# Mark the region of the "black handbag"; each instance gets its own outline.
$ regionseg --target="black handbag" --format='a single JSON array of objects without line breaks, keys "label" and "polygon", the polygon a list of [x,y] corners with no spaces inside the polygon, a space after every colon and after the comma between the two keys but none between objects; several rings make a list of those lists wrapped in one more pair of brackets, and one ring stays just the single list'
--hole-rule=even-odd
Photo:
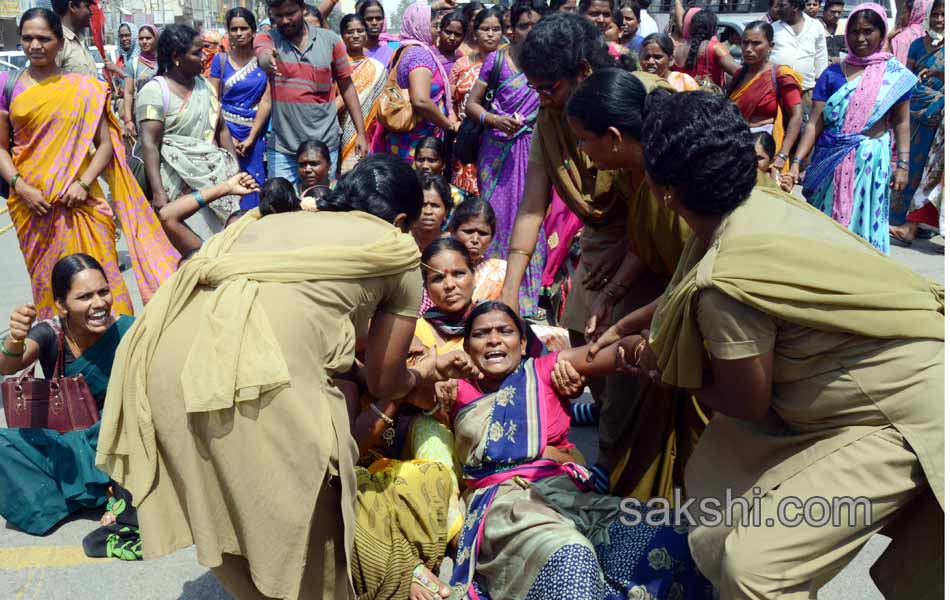
[{"label": "black handbag", "polygon": [[[466,117],[456,134],[453,148],[454,158],[464,165],[473,164],[477,162],[479,143],[484,127],[477,120]],[[497,51],[495,62],[490,75],[486,91],[480,105],[487,110],[492,101],[500,79],[501,68],[507,58],[507,49],[503,48]]]}]

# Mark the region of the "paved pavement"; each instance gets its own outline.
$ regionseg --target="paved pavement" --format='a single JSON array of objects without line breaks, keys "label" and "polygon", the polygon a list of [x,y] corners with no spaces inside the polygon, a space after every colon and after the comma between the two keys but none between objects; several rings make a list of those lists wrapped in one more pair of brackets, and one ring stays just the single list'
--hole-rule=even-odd
[{"label": "paved pavement", "polygon": [[[229,597],[209,571],[197,564],[194,548],[189,548],[155,561],[125,563],[117,560],[85,558],[81,546],[81,539],[95,528],[100,511],[89,511],[69,520],[44,537],[34,537],[18,532],[0,519],[0,600],[68,599],[81,600],[107,598],[210,600],[225,600]],[[868,568],[886,547],[887,539],[877,535],[844,571],[819,592],[819,600],[877,600],[883,598],[866,575]],[[30,299],[29,281],[14,233],[0,234],[0,330],[6,329],[6,319],[12,308]],[[894,248],[894,258],[939,281],[944,282],[944,261],[929,242],[917,241],[912,249]],[[596,457],[596,430],[592,428],[576,428],[570,435],[592,463]],[[125,278],[138,308],[141,304],[131,271],[125,271]],[[0,215],[0,227],[9,222],[7,215]],[[125,248],[120,241],[120,252]]]}]

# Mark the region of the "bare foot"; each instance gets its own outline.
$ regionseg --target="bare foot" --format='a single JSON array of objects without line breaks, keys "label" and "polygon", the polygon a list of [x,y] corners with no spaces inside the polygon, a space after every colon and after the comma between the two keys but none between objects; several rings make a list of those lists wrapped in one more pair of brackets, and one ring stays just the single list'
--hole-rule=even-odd
[{"label": "bare foot", "polygon": [[413,580],[410,589],[409,600],[440,600],[449,596],[451,592],[450,588],[443,583],[428,569],[424,565],[420,564],[413,570]]}]

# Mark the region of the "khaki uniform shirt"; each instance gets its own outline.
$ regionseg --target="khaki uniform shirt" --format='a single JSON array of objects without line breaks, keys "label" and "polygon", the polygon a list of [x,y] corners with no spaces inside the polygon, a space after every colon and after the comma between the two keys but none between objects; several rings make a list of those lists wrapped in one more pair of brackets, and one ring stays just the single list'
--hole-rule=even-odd
[{"label": "khaki uniform shirt", "polygon": [[97,78],[97,71],[96,64],[83,38],[63,25],[64,41],[63,48],[57,56],[56,62],[65,72],[85,75],[93,78]]}]

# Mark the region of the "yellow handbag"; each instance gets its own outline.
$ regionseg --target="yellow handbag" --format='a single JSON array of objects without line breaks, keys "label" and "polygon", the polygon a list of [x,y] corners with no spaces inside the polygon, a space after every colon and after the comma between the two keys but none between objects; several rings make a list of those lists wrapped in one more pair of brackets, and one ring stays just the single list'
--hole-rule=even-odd
[{"label": "yellow handbag", "polygon": [[406,46],[398,49],[393,59],[391,68],[384,88],[379,98],[377,118],[382,127],[389,132],[398,133],[403,133],[411,131],[417,123],[417,119],[413,112],[410,98],[409,90],[400,88],[397,81],[397,70],[399,61]]}]

